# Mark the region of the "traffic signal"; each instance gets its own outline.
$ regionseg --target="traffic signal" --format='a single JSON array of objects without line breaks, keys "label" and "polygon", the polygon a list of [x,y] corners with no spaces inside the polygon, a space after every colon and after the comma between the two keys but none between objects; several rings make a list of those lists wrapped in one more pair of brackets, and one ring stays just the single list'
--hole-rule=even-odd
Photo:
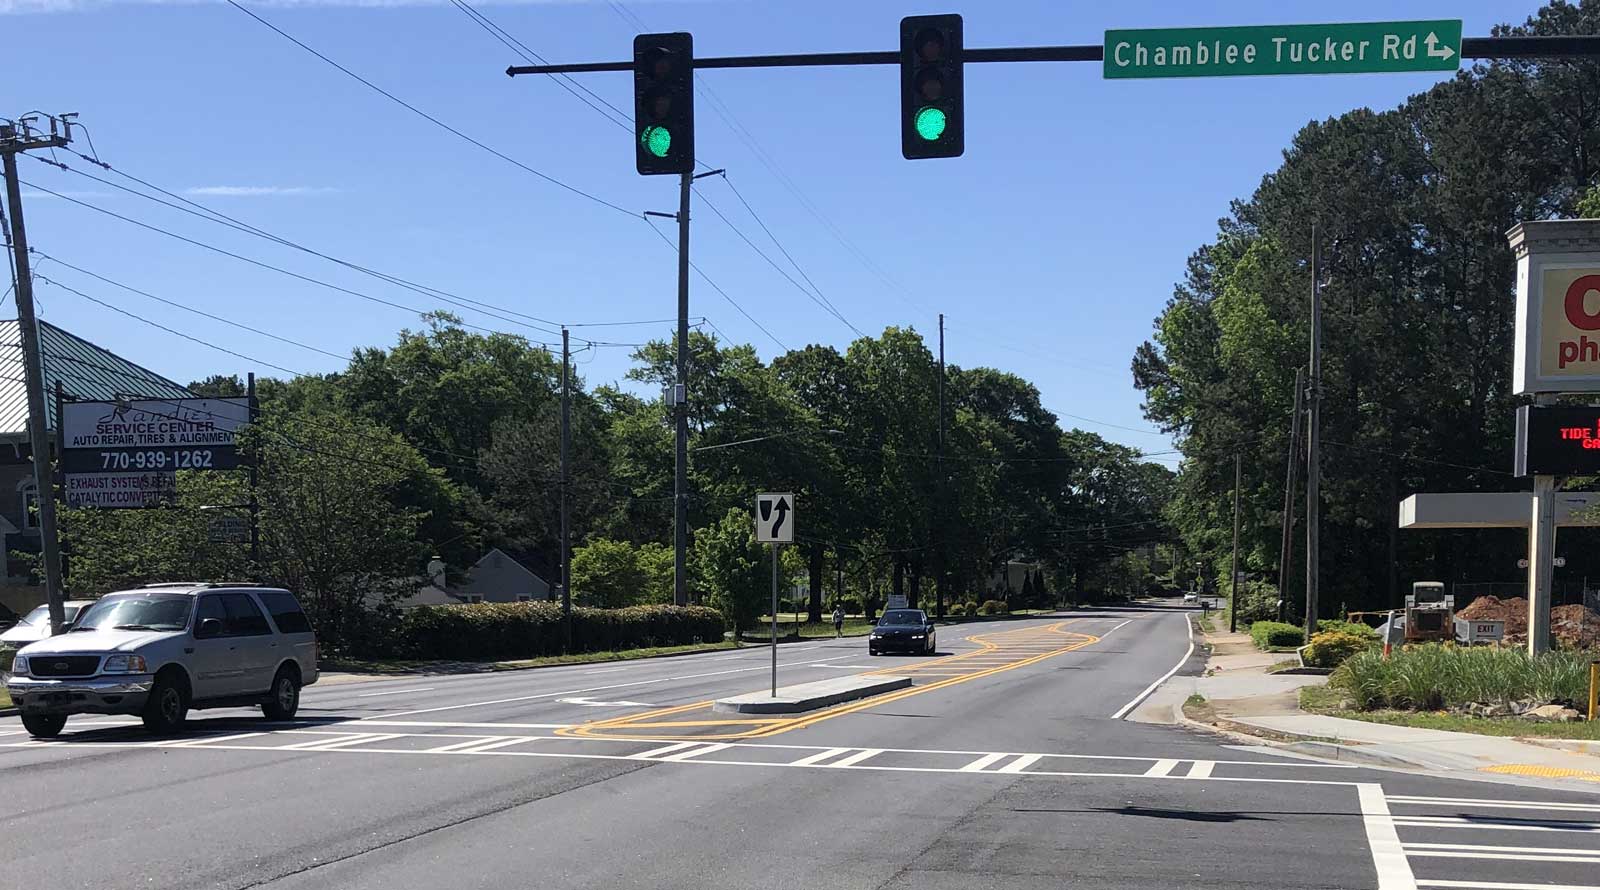
[{"label": "traffic signal", "polygon": [[695,165],[693,99],[693,58],[692,35],[685,32],[636,35],[634,43],[635,118],[634,132],[637,170],[642,175],[691,173]]},{"label": "traffic signal", "polygon": [[964,153],[964,113],[962,89],[963,23],[960,14],[905,17],[901,22],[902,152],[906,159],[957,157]]}]

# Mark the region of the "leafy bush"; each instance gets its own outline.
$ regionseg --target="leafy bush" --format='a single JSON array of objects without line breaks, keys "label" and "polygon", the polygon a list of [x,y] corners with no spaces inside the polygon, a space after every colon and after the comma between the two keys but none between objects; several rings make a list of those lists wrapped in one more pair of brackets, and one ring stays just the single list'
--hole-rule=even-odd
[{"label": "leafy bush", "polygon": [[1319,620],[1317,626],[1318,635],[1325,633],[1344,633],[1358,636],[1368,639],[1378,639],[1377,631],[1364,623],[1334,619],[1332,620]]},{"label": "leafy bush", "polygon": [[1329,686],[1347,692],[1361,710],[1384,708],[1430,710],[1479,703],[1505,703],[1530,700],[1542,702],[1579,700],[1587,696],[1588,663],[1593,653],[1554,651],[1530,658],[1523,649],[1459,648],[1449,643],[1400,647],[1385,659],[1380,650],[1370,649],[1349,657],[1330,677]]},{"label": "leafy bush", "polygon": [[967,604],[957,602],[950,605],[948,609],[948,615],[951,617],[965,617],[971,614],[967,609]]},{"label": "leafy bush", "polygon": [[1335,668],[1354,655],[1367,650],[1372,645],[1372,639],[1367,636],[1335,630],[1317,632],[1304,653],[1304,660],[1310,667]]},{"label": "leafy bush", "polygon": [[1273,621],[1257,621],[1251,627],[1251,637],[1256,647],[1265,650],[1272,648],[1298,646],[1303,642],[1304,636],[1302,629],[1294,625]]},{"label": "leafy bush", "polygon": [[965,615],[970,616],[975,616],[979,615],[979,604],[974,601],[967,601],[964,605]]},{"label": "leafy bush", "polygon": [[[403,613],[399,637],[404,641],[404,656],[423,659],[497,660],[561,654],[565,649],[565,631],[560,606],[550,601],[417,607]],[[686,645],[699,641],[720,641],[725,621],[717,610],[696,606],[647,605],[608,610],[574,606],[571,652],[603,651],[654,646]]]},{"label": "leafy bush", "polygon": [[1008,614],[1009,610],[1006,603],[998,600],[991,599],[983,602],[979,609],[980,614],[985,615]]},{"label": "leafy bush", "polygon": [[[1270,620],[1278,614],[1277,603],[1279,596],[1276,586],[1260,580],[1248,580],[1239,585],[1236,604],[1237,617],[1240,622],[1257,622]],[[1226,585],[1226,579],[1222,578],[1218,582]],[[1228,586],[1223,586],[1221,590],[1230,590]]]}]

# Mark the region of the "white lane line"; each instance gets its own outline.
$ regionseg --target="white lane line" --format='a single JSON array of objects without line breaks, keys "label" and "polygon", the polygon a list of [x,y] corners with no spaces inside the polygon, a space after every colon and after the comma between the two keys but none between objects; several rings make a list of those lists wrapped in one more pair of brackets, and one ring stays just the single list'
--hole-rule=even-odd
[{"label": "white lane line", "polygon": [[1496,830],[1583,833],[1600,833],[1600,823],[1552,820],[1521,819],[1510,817],[1493,818],[1487,817],[1464,818],[1456,817],[1395,816],[1395,824],[1404,827],[1447,828],[1462,828],[1486,830]]},{"label": "white lane line", "polygon": [[1357,786],[1358,798],[1371,854],[1378,879],[1378,890],[1415,890],[1417,884],[1404,849],[1399,839],[1395,820],[1391,815],[1381,785],[1361,782]]},{"label": "white lane line", "polygon": [[1118,630],[1130,623],[1132,623],[1133,619],[1129,619],[1120,623],[1106,632],[1106,633],[1099,636],[1103,639]]},{"label": "white lane line", "polygon": [[1196,760],[1191,767],[1184,778],[1193,779],[1205,779],[1211,777],[1215,762],[1208,760]]},{"label": "white lane line", "polygon": [[993,764],[1012,755],[1005,753],[989,753],[970,762],[959,769],[963,772],[979,772],[984,771]]},{"label": "white lane line", "polygon": [[829,748],[814,754],[812,754],[794,761],[790,762],[790,766],[807,766],[816,764],[841,754],[852,749],[846,748]]},{"label": "white lane line", "polygon": [[528,723],[506,722],[481,723],[475,722],[417,721],[400,721],[374,719],[361,721],[364,726],[435,728],[492,729],[557,729],[568,728],[575,724],[559,723]]},{"label": "white lane line", "polygon": [[1600,850],[1576,850],[1565,848],[1533,847],[1438,843],[1404,843],[1405,850],[1414,854],[1417,850],[1441,850],[1464,851],[1520,853],[1540,855],[1576,855],[1591,859],[1600,858]]},{"label": "white lane line", "polygon": [[230,735],[206,737],[180,743],[174,747],[190,748],[203,746],[209,743],[231,742],[242,739],[267,735],[266,730],[256,732],[249,732]]},{"label": "white lane line", "polygon": [[585,675],[608,673],[617,672],[625,670],[627,669],[623,667],[615,667],[611,668],[607,668],[581,671],[581,673]]},{"label": "white lane line", "polygon": [[379,692],[368,693],[359,695],[356,697],[373,697],[430,691],[434,690],[437,687],[421,687]]},{"label": "white lane line", "polygon": [[[496,736],[482,737],[480,736],[464,741],[423,749],[429,753],[443,753],[456,752],[474,748],[480,745],[501,741],[510,738]],[[516,742],[527,737],[515,737]]]},{"label": "white lane line", "polygon": [[1152,766],[1147,769],[1143,775],[1147,777],[1162,777],[1169,776],[1178,765],[1180,761],[1173,759],[1159,759]]},{"label": "white lane line", "polygon": [[[762,665],[671,677],[656,678],[625,683],[541,693],[502,699],[462,703],[436,707],[385,713],[359,719],[363,721],[438,712],[458,709],[489,706],[565,696],[570,696],[613,689],[625,688],[755,671],[768,670],[768,665]],[[830,660],[838,660],[855,656],[845,655]]]},{"label": "white lane line", "polygon": [[1399,804],[1454,807],[1467,806],[1513,809],[1528,809],[1600,812],[1600,804],[1591,804],[1571,802],[1560,802],[1458,798],[1396,795],[1388,798],[1391,804]]},{"label": "white lane line", "polygon": [[632,759],[649,759],[694,747],[702,743],[690,742],[678,742],[631,755]]},{"label": "white lane line", "polygon": [[1186,652],[1173,668],[1154,682],[1111,716],[1112,720],[1121,720],[1156,689],[1186,664],[1194,652],[1193,625],[1188,619],[1187,615],[1182,616],[1188,635],[1188,647]]},{"label": "white lane line", "polygon": [[731,747],[725,743],[711,743],[700,747],[658,758],[663,761],[682,762],[698,756],[711,753]]},{"label": "white lane line", "polygon": [[1568,885],[1465,881],[1447,880],[1419,880],[1416,886],[1427,888],[1446,888],[1446,890],[1600,890],[1600,885]]},{"label": "white lane line", "polygon": [[883,749],[869,749],[861,749],[856,753],[829,764],[830,767],[838,768],[847,767],[852,767],[878,754],[883,753]]},{"label": "white lane line", "polygon": [[997,772],[1006,773],[1022,773],[1024,769],[1040,760],[1042,755],[1034,754],[1025,754],[1019,756],[1010,763],[998,769]]}]

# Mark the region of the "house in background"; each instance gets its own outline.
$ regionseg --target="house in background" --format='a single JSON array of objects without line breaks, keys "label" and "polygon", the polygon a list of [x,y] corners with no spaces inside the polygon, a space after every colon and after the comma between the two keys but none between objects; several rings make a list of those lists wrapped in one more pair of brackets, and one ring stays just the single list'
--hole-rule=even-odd
[{"label": "house in background", "polygon": [[[35,554],[42,548],[35,509],[39,495],[34,484],[27,422],[28,416],[19,321],[0,319],[0,543],[6,555],[5,583],[0,588],[0,604],[20,614],[47,599],[43,585],[32,583],[25,565],[9,557],[12,550]],[[53,448],[58,430],[53,394],[58,383],[69,398],[88,400],[112,400],[119,397],[150,398],[187,398],[193,395],[181,385],[42,320],[37,324],[46,394],[46,426]]]},{"label": "house in background", "polygon": [[460,584],[449,584],[440,576],[418,587],[416,593],[397,602],[400,609],[426,605],[523,602],[549,599],[553,587],[521,561],[499,548],[493,548],[483,556],[468,570],[466,578]]}]

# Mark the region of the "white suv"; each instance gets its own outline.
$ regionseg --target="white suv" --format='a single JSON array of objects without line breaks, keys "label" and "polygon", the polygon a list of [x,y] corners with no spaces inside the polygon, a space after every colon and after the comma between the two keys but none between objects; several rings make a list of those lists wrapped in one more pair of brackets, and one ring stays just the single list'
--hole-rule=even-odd
[{"label": "white suv", "polygon": [[184,582],[154,585],[108,594],[81,612],[66,632],[25,646],[17,653],[6,686],[27,730],[35,737],[48,738],[59,735],[69,715],[83,713],[140,715],[147,729],[161,734],[179,731],[189,709],[260,705],[269,720],[290,720],[298,708],[300,688],[317,680],[317,642],[304,612],[290,591],[246,585]]}]

